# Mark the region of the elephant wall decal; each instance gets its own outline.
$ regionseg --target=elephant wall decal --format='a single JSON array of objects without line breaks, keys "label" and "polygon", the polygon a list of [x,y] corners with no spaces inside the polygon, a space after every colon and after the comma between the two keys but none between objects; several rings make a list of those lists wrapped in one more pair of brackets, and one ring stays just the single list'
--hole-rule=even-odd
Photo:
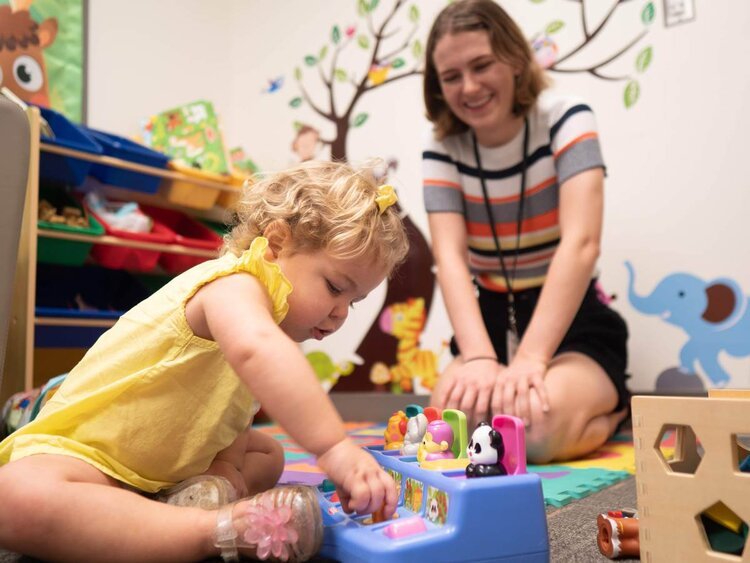
[{"label": "elephant wall decal", "polygon": [[638,295],[635,291],[635,273],[631,262],[624,262],[629,274],[628,297],[632,306],[640,312],[649,315],[658,315],[663,320],[684,330],[689,338],[679,353],[680,370],[686,373],[695,373],[698,362],[714,385],[721,388],[729,382],[730,376],[718,361],[718,355],[722,350],[734,357],[750,356],[750,311],[748,307],[748,299],[737,282],[728,278],[705,281],[691,274],[683,273],[670,274],[661,280],[649,295]]}]

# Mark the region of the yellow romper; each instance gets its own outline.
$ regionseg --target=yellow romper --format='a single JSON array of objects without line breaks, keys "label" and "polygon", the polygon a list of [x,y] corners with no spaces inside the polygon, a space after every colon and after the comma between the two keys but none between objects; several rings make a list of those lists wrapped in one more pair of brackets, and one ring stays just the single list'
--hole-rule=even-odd
[{"label": "yellow romper", "polygon": [[123,315],[113,327],[100,337],[33,421],[19,429],[0,444],[0,464],[34,454],[61,454],[84,460],[108,475],[142,491],[154,492],[205,471],[219,451],[228,447],[251,422],[258,407],[251,394],[224,358],[217,344],[194,335],[186,322],[185,307],[189,299],[205,284],[219,277],[238,272],[251,273],[265,285],[272,299],[274,320],[279,324],[288,311],[287,297],[293,288],[277,265],[263,259],[269,241],[259,236],[239,258],[231,254],[200,264],[178,276],[154,294]]}]

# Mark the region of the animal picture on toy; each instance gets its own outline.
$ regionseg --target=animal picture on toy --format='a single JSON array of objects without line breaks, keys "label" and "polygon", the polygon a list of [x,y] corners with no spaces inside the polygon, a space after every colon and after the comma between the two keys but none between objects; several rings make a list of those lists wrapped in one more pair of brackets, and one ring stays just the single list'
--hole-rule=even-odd
[{"label": "animal picture on toy", "polygon": [[416,513],[421,510],[424,491],[424,486],[422,482],[408,476],[405,483],[404,506],[409,510]]},{"label": "animal picture on toy", "polygon": [[0,0],[0,87],[5,87],[24,102],[55,109],[74,121],[81,122],[83,118],[85,73],[83,64],[84,42],[84,12],[82,0],[49,0],[34,2],[30,0]]},{"label": "animal picture on toy", "polygon": [[428,489],[426,515],[427,519],[435,524],[443,526],[446,523],[448,511],[449,502],[447,493],[445,492],[430,486]]},{"label": "animal picture on toy", "polygon": [[505,451],[504,441],[502,435],[485,422],[480,422],[474,431],[467,447],[467,452],[470,462],[466,469],[466,477],[470,478],[503,475],[507,475],[507,471],[502,462]]},{"label": "animal picture on toy", "polygon": [[386,473],[388,473],[393,479],[396,485],[397,497],[401,497],[401,486],[402,474],[397,471],[393,469],[389,468],[385,468]]}]

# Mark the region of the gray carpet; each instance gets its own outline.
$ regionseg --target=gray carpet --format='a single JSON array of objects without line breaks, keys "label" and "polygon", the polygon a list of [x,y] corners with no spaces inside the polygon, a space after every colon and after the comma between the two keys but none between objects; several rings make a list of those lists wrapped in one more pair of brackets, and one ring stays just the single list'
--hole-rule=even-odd
[{"label": "gray carpet", "polygon": [[[596,543],[597,528],[596,521],[597,515],[608,510],[636,507],[635,479],[632,477],[620,483],[561,508],[548,508],[547,513],[550,545],[551,561],[565,563],[569,562],[608,561],[598,550]],[[0,550],[0,563],[40,563],[39,560]],[[638,561],[630,559],[620,561]],[[316,562],[322,563],[323,559]]]}]

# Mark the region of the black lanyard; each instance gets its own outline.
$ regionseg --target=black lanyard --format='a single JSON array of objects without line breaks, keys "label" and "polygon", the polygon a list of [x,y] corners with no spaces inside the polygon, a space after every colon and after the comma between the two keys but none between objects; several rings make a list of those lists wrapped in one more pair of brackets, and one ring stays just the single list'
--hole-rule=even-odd
[{"label": "black lanyard", "polygon": [[519,251],[525,196],[528,149],[529,137],[529,131],[528,118],[524,118],[523,155],[521,173],[521,187],[517,218],[517,233],[512,272],[509,273],[504,261],[502,250],[495,226],[495,222],[487,189],[476,136],[472,132],[473,147],[486,208],[495,245],[508,293],[508,320],[510,328],[516,337],[519,337],[515,313],[514,295],[511,283],[515,276]]}]

